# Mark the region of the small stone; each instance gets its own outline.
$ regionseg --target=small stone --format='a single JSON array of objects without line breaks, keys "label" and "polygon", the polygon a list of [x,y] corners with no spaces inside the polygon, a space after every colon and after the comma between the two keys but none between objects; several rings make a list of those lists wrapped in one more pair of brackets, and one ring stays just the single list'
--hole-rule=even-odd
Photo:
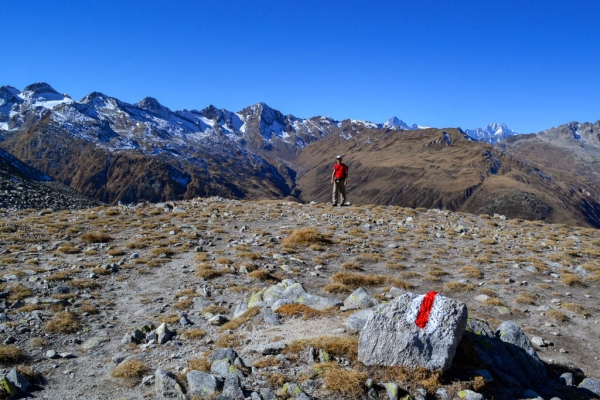
[{"label": "small stone", "polygon": [[538,347],[546,347],[546,343],[544,342],[543,338],[537,336],[533,336],[532,338],[531,336],[531,342]]},{"label": "small stone", "polygon": [[58,358],[58,355],[56,351],[54,350],[48,350],[45,355],[46,358],[53,359]]},{"label": "small stone", "polygon": [[573,374],[569,372],[564,372],[559,378],[559,382],[564,385],[571,386],[573,385]]}]

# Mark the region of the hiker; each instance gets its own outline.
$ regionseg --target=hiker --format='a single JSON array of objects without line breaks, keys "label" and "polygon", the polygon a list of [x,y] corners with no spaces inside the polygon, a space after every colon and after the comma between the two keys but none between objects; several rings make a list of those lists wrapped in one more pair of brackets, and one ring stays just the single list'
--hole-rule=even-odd
[{"label": "hiker", "polygon": [[332,206],[334,207],[338,205],[338,195],[340,198],[340,206],[344,206],[346,203],[346,194],[345,187],[347,183],[348,175],[348,166],[342,162],[342,156],[338,155],[336,158],[337,162],[334,166],[331,178],[331,184],[333,185],[332,198]]}]

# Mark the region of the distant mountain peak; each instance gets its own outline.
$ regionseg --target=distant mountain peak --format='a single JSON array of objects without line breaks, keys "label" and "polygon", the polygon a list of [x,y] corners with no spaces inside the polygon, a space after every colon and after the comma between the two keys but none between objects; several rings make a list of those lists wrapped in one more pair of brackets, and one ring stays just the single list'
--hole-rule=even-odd
[{"label": "distant mountain peak", "polygon": [[404,130],[413,130],[420,129],[418,128],[420,127],[415,124],[409,126],[409,125],[402,120],[395,116],[393,116],[384,123],[383,123],[382,127],[385,128],[398,128]]},{"label": "distant mountain peak", "polygon": [[53,94],[61,94],[55,90],[52,86],[47,83],[43,82],[38,82],[40,83],[35,83],[24,88],[23,93],[23,94],[27,93],[31,93],[33,95],[38,95],[50,93]]},{"label": "distant mountain peak", "polygon": [[486,127],[482,128],[466,129],[463,131],[468,135],[473,138],[481,141],[485,141],[493,144],[498,142],[510,136],[516,135],[519,133],[511,129],[504,123],[490,123]]}]

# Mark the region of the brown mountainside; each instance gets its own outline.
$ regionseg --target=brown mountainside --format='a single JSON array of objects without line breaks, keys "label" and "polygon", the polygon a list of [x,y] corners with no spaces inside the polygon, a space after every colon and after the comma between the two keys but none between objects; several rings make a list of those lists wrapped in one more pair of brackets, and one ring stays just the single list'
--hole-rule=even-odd
[{"label": "brown mountainside", "polygon": [[38,123],[18,132],[1,143],[3,147],[25,162],[82,193],[107,203],[130,202],[145,200],[154,202],[216,195],[225,197],[253,199],[268,198],[284,198],[290,194],[289,183],[282,174],[290,174],[284,167],[277,170],[251,153],[238,149],[231,150],[236,156],[219,151],[211,151],[207,148],[189,149],[185,158],[176,153],[165,151],[158,154],[150,154],[134,149],[111,152],[99,146],[95,142],[71,136],[67,128],[47,118]]},{"label": "brown mountainside", "polygon": [[575,188],[580,179],[577,175],[565,172],[560,175],[550,174],[529,163],[500,151],[486,143],[472,141],[457,129],[430,129],[415,131],[395,131],[372,129],[354,129],[348,139],[350,126],[342,127],[342,133],[309,145],[300,154],[296,164],[298,169],[298,185],[303,200],[330,201],[331,186],[329,180],[335,155],[344,154],[344,162],[349,165],[349,201],[356,203],[364,203],[447,209],[478,214],[503,214],[511,218],[538,219],[585,226],[600,226],[600,205]]}]

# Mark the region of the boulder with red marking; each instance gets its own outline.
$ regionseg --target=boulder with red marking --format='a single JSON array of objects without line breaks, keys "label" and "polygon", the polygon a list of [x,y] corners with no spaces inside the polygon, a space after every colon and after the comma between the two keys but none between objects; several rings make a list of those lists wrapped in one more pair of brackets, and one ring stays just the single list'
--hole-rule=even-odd
[{"label": "boulder with red marking", "polygon": [[425,295],[419,295],[407,292],[388,303],[378,306],[368,319],[360,334],[358,354],[359,360],[366,365],[401,366],[415,369],[421,367],[431,370],[446,370],[450,367],[458,345],[466,328],[467,320],[467,308],[465,304],[432,292]]}]

